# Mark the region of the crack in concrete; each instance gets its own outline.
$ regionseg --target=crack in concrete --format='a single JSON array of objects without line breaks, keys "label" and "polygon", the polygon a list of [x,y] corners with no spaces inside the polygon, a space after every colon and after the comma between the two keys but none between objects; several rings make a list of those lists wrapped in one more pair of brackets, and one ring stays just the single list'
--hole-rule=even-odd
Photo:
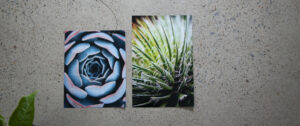
[{"label": "crack in concrete", "polygon": [[104,6],[108,8],[113,15],[115,19],[115,22],[116,26],[115,30],[117,30],[118,24],[118,20],[115,13],[111,7],[110,9],[110,6],[106,4],[103,0],[99,0]]},{"label": "crack in concrete", "polygon": [[22,12],[25,17],[28,17],[33,26],[33,30],[34,29],[36,24],[32,17],[27,15],[24,11]]}]

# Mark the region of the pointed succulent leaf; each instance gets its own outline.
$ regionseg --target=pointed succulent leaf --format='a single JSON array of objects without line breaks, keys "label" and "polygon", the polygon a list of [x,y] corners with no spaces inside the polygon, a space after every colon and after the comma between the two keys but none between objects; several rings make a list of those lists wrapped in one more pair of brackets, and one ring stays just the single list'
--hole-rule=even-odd
[{"label": "pointed succulent leaf", "polygon": [[126,64],[124,64],[122,71],[122,78],[125,79],[126,77]]},{"label": "pointed succulent leaf", "polygon": [[73,63],[72,61],[70,65],[69,64],[68,74],[72,81],[76,86],[81,87],[82,85],[82,80],[80,76],[79,69],[79,63],[77,59],[75,59],[74,61],[73,59]]},{"label": "pointed succulent leaf", "polygon": [[119,61],[116,61],[114,67],[113,71],[107,78],[105,82],[107,82],[116,81],[119,77],[121,73],[121,66]]},{"label": "pointed succulent leaf", "polygon": [[68,102],[72,107],[77,108],[84,108],[84,105],[83,105],[74,99],[67,93],[66,96],[66,98]]},{"label": "pointed succulent leaf", "polygon": [[82,74],[80,74],[81,78],[82,78],[83,84],[84,86],[95,85],[102,85],[102,83],[94,80],[92,80],[86,76]]},{"label": "pointed succulent leaf", "polygon": [[66,73],[64,73],[64,85],[65,87],[69,92],[70,93],[74,96],[80,99],[82,99],[86,98],[87,94],[85,91],[80,88],[78,88],[78,87],[74,85],[72,81]]},{"label": "pointed succulent leaf", "polygon": [[71,42],[67,44],[65,46],[64,45],[65,53],[75,44],[75,41]]},{"label": "pointed succulent leaf", "polygon": [[100,49],[94,46],[92,46],[90,47],[84,51],[82,53],[78,54],[78,58],[79,62],[81,62],[85,60],[88,56],[93,55],[94,55],[100,52]]},{"label": "pointed succulent leaf", "polygon": [[100,102],[105,103],[103,104],[108,104],[113,103],[121,98],[122,98],[123,95],[125,95],[126,87],[126,79],[123,79],[122,83],[121,84],[115,93],[109,95],[101,99],[100,98]]},{"label": "pointed succulent leaf", "polygon": [[77,54],[82,52],[91,46],[89,45],[91,44],[85,43],[81,43],[74,46],[74,47],[70,49],[66,55],[65,60],[65,65],[69,65],[75,57],[76,55]]},{"label": "pointed succulent leaf", "polygon": [[87,92],[89,96],[97,98],[102,97],[110,93],[111,93],[111,92],[116,86],[116,82],[114,81],[110,82],[109,82],[105,84],[102,86],[93,85],[85,87],[85,89]]},{"label": "pointed succulent leaf", "polygon": [[113,38],[107,34],[102,32],[97,32],[99,33],[95,33],[89,34],[87,35],[82,38],[82,41],[86,41],[92,39],[99,38],[107,40],[110,42],[114,42]]},{"label": "pointed succulent leaf", "polygon": [[64,43],[66,44],[73,38],[81,33],[80,30],[74,30],[76,31],[72,31],[67,37]]},{"label": "pointed succulent leaf", "polygon": [[116,47],[111,43],[104,41],[98,40],[97,39],[94,43],[98,46],[105,49],[109,52],[115,57],[118,59],[119,59],[120,55],[119,57],[119,53]]},{"label": "pointed succulent leaf", "polygon": [[115,59],[108,51],[104,50],[103,49],[102,53],[104,57],[106,57],[107,60],[108,58],[108,62],[111,69],[113,69],[114,65]]},{"label": "pointed succulent leaf", "polygon": [[114,33],[111,35],[117,38],[123,42],[125,42],[125,36],[115,33]]},{"label": "pointed succulent leaf", "polygon": [[119,51],[124,62],[125,60],[126,62],[126,53],[124,49],[120,48]]}]

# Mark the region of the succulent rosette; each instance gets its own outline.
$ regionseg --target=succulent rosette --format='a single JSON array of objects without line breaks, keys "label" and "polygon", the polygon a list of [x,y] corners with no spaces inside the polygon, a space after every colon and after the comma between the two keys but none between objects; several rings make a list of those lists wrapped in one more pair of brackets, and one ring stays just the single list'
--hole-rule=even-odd
[{"label": "succulent rosette", "polygon": [[65,50],[64,73],[64,104],[65,108],[91,108],[114,107],[125,107],[126,81],[126,72],[125,61],[126,57],[125,46],[125,31],[68,31],[65,34]]}]

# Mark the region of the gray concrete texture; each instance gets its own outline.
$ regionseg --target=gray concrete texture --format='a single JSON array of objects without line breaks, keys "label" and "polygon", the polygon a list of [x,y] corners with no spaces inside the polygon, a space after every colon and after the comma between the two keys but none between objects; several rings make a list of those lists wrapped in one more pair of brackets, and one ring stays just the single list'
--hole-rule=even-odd
[{"label": "gray concrete texture", "polygon": [[[34,124],[38,126],[136,126],[235,126],[300,126],[300,120],[300,0],[294,0],[152,0],[68,0],[64,1],[56,0],[41,1],[37,0],[0,0],[0,55],[1,59],[0,66],[0,113],[4,115],[6,121],[16,106],[20,97],[28,94],[35,90],[39,91],[36,100],[36,110]],[[177,108],[132,108],[131,75],[131,15],[169,15],[172,14],[193,14],[194,75],[195,83],[195,105],[193,109]],[[114,108],[93,109],[64,109],[63,106],[64,30],[107,30],[122,29],[126,30],[127,40],[126,48],[127,54],[127,109]]]}]

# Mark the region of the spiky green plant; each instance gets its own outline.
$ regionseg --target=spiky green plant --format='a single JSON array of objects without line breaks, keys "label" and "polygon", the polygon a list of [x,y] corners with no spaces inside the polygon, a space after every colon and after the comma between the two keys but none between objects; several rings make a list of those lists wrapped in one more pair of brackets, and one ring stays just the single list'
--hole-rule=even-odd
[{"label": "spiky green plant", "polygon": [[192,34],[192,20],[191,16],[140,16],[136,17],[133,17],[133,41],[132,39],[133,48],[133,106],[138,107],[164,107],[187,106],[193,106],[194,102],[193,75],[193,68],[192,41],[191,42]]}]

